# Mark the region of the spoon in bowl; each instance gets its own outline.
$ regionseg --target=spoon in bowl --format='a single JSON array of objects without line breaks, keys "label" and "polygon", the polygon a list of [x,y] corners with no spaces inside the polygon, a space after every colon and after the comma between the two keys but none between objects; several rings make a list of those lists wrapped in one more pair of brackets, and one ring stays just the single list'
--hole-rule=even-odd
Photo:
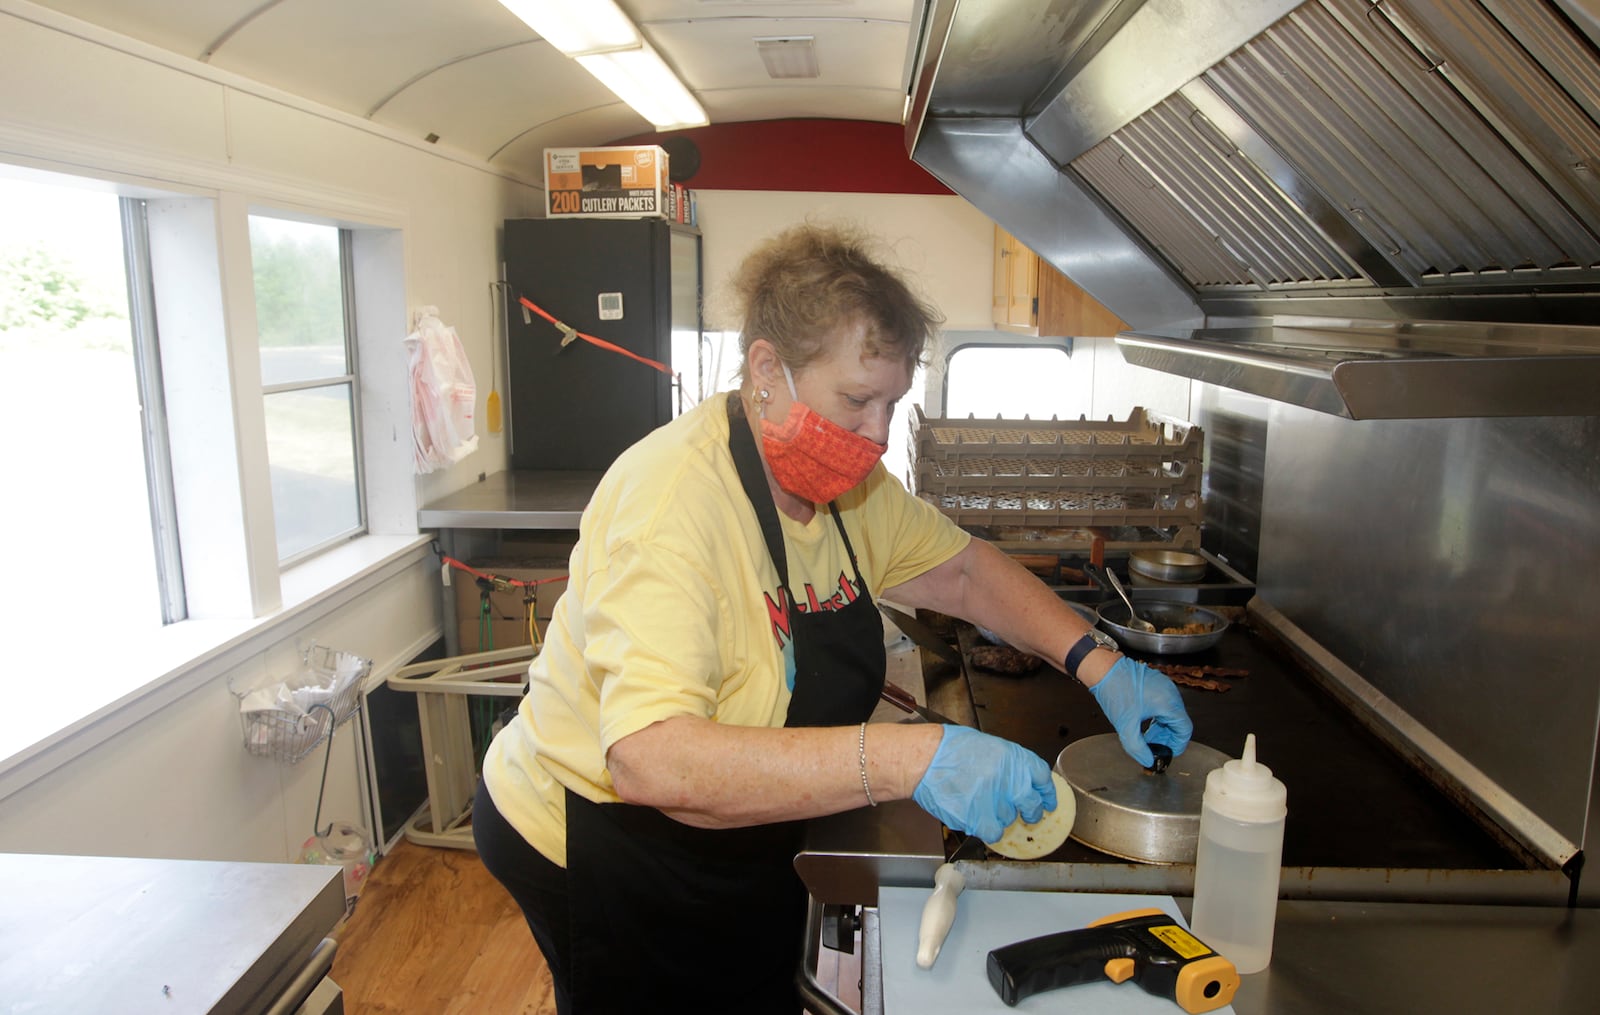
[{"label": "spoon in bowl", "polygon": [[1128,626],[1133,629],[1146,633],[1155,633],[1156,629],[1152,623],[1138,617],[1131,598],[1111,569],[1107,567],[1102,570],[1114,589],[1121,597],[1130,610],[1130,616]]}]

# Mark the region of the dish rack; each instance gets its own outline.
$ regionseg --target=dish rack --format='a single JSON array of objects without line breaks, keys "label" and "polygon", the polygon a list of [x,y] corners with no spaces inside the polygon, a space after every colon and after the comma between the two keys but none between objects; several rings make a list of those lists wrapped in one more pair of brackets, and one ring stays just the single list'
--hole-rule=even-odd
[{"label": "dish rack", "polygon": [[[303,670],[292,679],[250,687],[235,686],[230,679],[230,689],[240,701],[240,720],[247,752],[291,764],[302,760],[359,710],[361,685],[372,669],[370,660],[328,647],[313,645],[302,654]],[[286,707],[250,708],[251,702],[275,701]],[[302,691],[300,701],[310,699],[303,709],[289,698],[296,691]]]},{"label": "dish rack", "polygon": [[914,405],[910,435],[914,492],[965,528],[983,528],[991,538],[1027,540],[1069,539],[1073,530],[1128,528],[1155,530],[1150,541],[1196,546],[1203,517],[1202,486],[1204,436],[1201,427],[1134,408],[1126,421],[930,418]]}]

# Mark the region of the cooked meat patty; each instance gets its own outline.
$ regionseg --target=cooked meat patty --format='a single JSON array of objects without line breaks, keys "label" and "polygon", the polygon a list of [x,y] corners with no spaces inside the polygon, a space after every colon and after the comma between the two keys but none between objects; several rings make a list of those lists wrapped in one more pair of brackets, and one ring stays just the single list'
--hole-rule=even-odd
[{"label": "cooked meat patty", "polygon": [[980,668],[994,672],[1010,675],[1023,675],[1031,672],[1043,664],[1043,660],[1036,656],[1019,650],[1010,646],[998,645],[980,645],[972,647],[968,657],[972,664]]}]

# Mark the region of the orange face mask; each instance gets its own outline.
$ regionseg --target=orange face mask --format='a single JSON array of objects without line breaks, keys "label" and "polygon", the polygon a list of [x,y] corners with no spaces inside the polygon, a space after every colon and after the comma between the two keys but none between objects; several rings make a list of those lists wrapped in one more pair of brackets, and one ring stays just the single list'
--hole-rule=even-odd
[{"label": "orange face mask", "polygon": [[852,432],[830,421],[799,401],[789,369],[783,366],[793,398],[786,418],[780,426],[763,418],[760,423],[765,457],[775,479],[785,491],[817,504],[827,503],[862,482],[886,451],[888,447]]}]

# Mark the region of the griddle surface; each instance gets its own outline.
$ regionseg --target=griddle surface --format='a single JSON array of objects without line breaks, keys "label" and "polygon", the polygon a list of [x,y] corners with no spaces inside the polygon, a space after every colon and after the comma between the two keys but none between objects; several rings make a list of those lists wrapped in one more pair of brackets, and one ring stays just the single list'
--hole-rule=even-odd
[{"label": "griddle surface", "polygon": [[[1288,788],[1288,808],[1283,857],[1284,866],[1464,869],[1524,869],[1528,866],[1492,838],[1475,820],[1359,723],[1273,642],[1237,621],[1215,647],[1192,655],[1160,657],[1132,651],[1127,654],[1146,663],[1164,662],[1246,669],[1248,677],[1230,679],[1227,693],[1179,687],[1195,728],[1194,740],[1237,758],[1249,732],[1257,735],[1257,756]],[[1021,678],[994,674],[969,665],[965,666],[980,730],[1023,744],[1051,763],[1069,742],[1113,730],[1087,690],[1046,665]],[[1060,862],[1112,862],[1106,855],[1072,840],[1047,859]],[[959,637],[964,650],[972,644],[970,628]]]}]

